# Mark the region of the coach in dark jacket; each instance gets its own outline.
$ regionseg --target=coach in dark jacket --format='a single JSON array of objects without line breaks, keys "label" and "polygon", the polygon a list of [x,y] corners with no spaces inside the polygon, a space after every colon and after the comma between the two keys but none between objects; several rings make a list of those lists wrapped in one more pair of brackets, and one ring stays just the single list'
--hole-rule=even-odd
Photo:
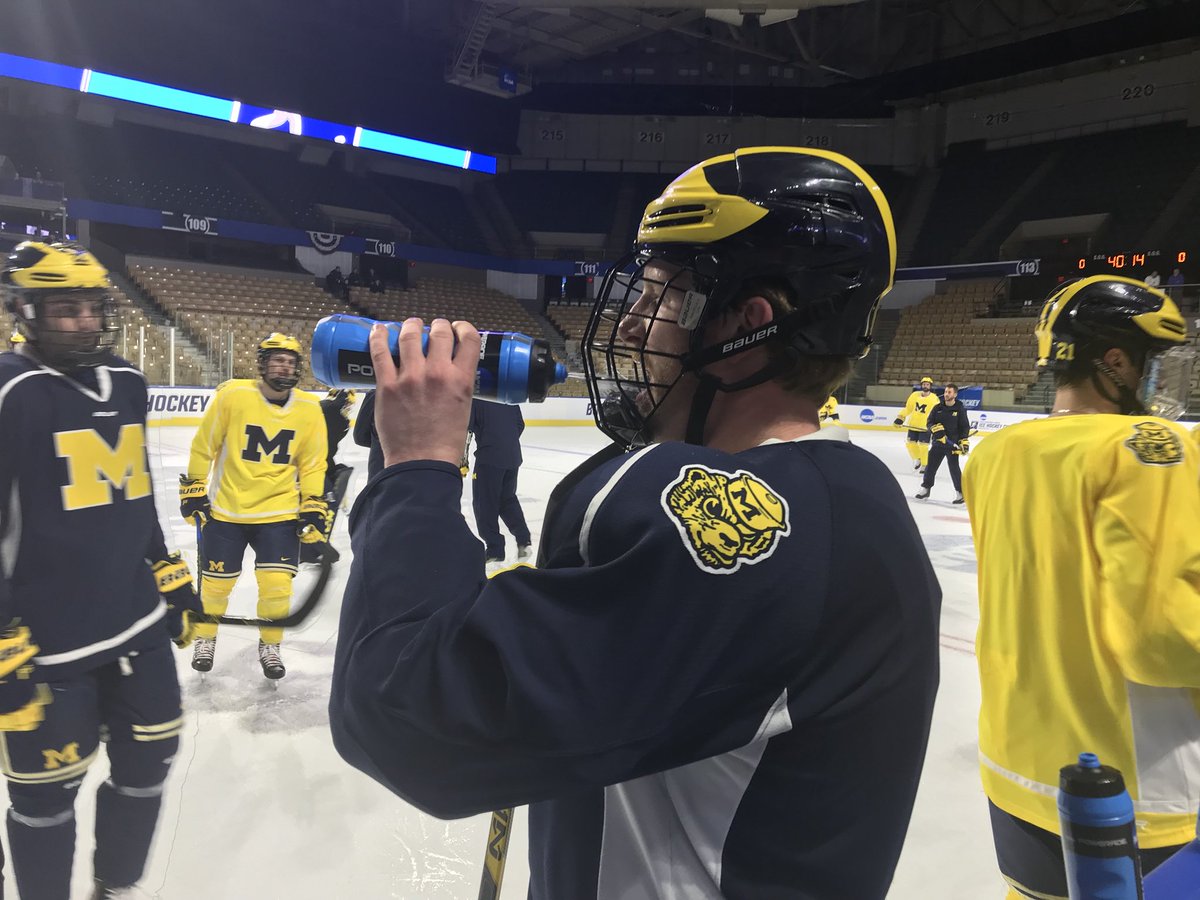
[{"label": "coach in dark jacket", "polygon": [[375,401],[375,391],[373,390],[366,394],[360,408],[354,425],[353,436],[354,441],[357,445],[370,448],[368,460],[368,478],[372,477],[383,468],[383,455],[375,425],[374,409]]},{"label": "coach in dark jacket", "polygon": [[472,500],[478,533],[486,545],[486,563],[492,571],[504,562],[505,541],[497,520],[502,520],[518,544],[517,562],[527,560],[531,554],[531,535],[517,496],[517,478],[522,459],[520,437],[524,429],[524,421],[519,406],[480,400],[473,400],[469,427],[476,444],[474,478],[472,484]]},{"label": "coach in dark jacket", "polygon": [[965,406],[957,397],[957,385],[947,384],[944,389],[943,402],[935,406],[929,416],[928,421],[931,442],[928,462],[920,491],[916,494],[916,499],[927,499],[934,484],[937,472],[943,459],[947,459],[951,477],[956,494],[953,503],[962,504],[964,499],[961,490],[961,472],[958,456],[967,454],[970,427]]}]

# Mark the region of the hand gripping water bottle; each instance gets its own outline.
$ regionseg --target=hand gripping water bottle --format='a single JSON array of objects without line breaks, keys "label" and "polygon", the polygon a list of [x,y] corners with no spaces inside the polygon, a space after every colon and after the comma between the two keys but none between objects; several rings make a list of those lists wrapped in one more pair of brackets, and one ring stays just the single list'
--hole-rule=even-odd
[{"label": "hand gripping water bottle", "polygon": [[1070,900],[1141,900],[1143,896],[1133,805],[1119,770],[1101,764],[1093,753],[1081,753],[1078,764],[1061,768],[1058,805]]},{"label": "hand gripping water bottle", "polygon": [[[474,391],[474,397],[510,404],[544,401],[551,385],[563,383],[567,377],[566,367],[552,358],[547,341],[512,332],[486,332],[481,332],[481,346]],[[335,389],[374,384],[374,370],[370,355],[368,339],[375,320],[351,315],[337,314],[320,319],[313,333],[311,368],[317,379]],[[387,327],[389,346],[394,361],[399,359],[398,341],[401,324],[396,322],[381,322]],[[427,350],[429,328],[425,327],[422,341],[423,350]]]}]

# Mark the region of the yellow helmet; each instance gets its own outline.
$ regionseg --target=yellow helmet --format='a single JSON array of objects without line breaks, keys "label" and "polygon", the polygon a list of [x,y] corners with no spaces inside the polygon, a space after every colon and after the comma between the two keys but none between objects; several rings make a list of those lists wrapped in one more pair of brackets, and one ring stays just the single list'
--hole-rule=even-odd
[{"label": "yellow helmet", "polygon": [[923,385],[927,383],[933,386],[934,382],[930,376],[925,376],[920,379],[920,384]]},{"label": "yellow helmet", "polygon": [[[107,271],[87,249],[77,243],[29,241],[16,245],[0,269],[0,288],[3,292],[5,309],[17,320],[19,333],[34,349],[39,358],[48,365],[63,369],[98,365],[107,358],[116,329],[116,313]],[[99,302],[99,313],[79,306],[84,301]],[[63,319],[75,319],[75,326],[68,328],[59,327]],[[89,320],[98,322],[94,328],[81,327]]]},{"label": "yellow helmet", "polygon": [[9,339],[9,344],[11,348],[14,348],[20,344],[25,343],[27,338],[19,331],[15,329]]},{"label": "yellow helmet", "polygon": [[[271,388],[278,391],[286,391],[296,386],[303,371],[302,347],[297,338],[278,332],[273,332],[258,342],[257,349],[258,366],[260,375]],[[268,375],[268,364],[273,354],[281,352],[293,354],[294,360],[294,372],[289,375]]]}]

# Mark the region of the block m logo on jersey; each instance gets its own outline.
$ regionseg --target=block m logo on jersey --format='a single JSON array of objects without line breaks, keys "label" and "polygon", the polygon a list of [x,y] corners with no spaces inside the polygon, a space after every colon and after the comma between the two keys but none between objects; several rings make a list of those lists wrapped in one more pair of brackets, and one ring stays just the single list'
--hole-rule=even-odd
[{"label": "block m logo on jersey", "polygon": [[67,461],[68,483],[61,489],[63,508],[69,511],[112,504],[112,487],[121,488],[127,501],[151,496],[151,480],[147,469],[144,428],[141,424],[126,424],[121,427],[116,447],[111,446],[96,430],[88,429],[54,433],[55,454]]},{"label": "block m logo on jersey", "polygon": [[61,750],[49,749],[42,750],[45,770],[55,770],[67,765],[80,764],[79,746],[78,742],[71,742],[64,746]]},{"label": "block m logo on jersey", "polygon": [[245,428],[247,439],[246,445],[241,454],[244,460],[252,462],[261,462],[264,456],[274,452],[271,462],[282,465],[291,463],[290,445],[297,435],[294,430],[282,429],[272,438],[268,438],[263,428],[249,423]]}]

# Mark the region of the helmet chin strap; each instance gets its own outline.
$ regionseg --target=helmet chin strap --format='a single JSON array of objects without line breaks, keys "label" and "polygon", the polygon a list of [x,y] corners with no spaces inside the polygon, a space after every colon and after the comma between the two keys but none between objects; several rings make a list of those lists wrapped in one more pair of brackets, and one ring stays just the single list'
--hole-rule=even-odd
[{"label": "helmet chin strap", "polygon": [[[1135,391],[1129,388],[1114,369],[1102,360],[1094,360],[1093,365],[1097,371],[1092,374],[1092,380],[1094,388],[1105,400],[1118,406],[1122,415],[1147,415],[1147,410],[1138,398]],[[1107,391],[1100,375],[1102,375],[1116,387],[1117,395],[1113,396]]]},{"label": "helmet chin strap", "polygon": [[770,362],[757,372],[736,382],[727,383],[703,370],[698,372],[699,383],[691,404],[685,435],[685,442],[703,446],[706,421],[717,392],[730,393],[750,388],[766,382],[781,372],[785,366],[785,361],[777,359]]}]

